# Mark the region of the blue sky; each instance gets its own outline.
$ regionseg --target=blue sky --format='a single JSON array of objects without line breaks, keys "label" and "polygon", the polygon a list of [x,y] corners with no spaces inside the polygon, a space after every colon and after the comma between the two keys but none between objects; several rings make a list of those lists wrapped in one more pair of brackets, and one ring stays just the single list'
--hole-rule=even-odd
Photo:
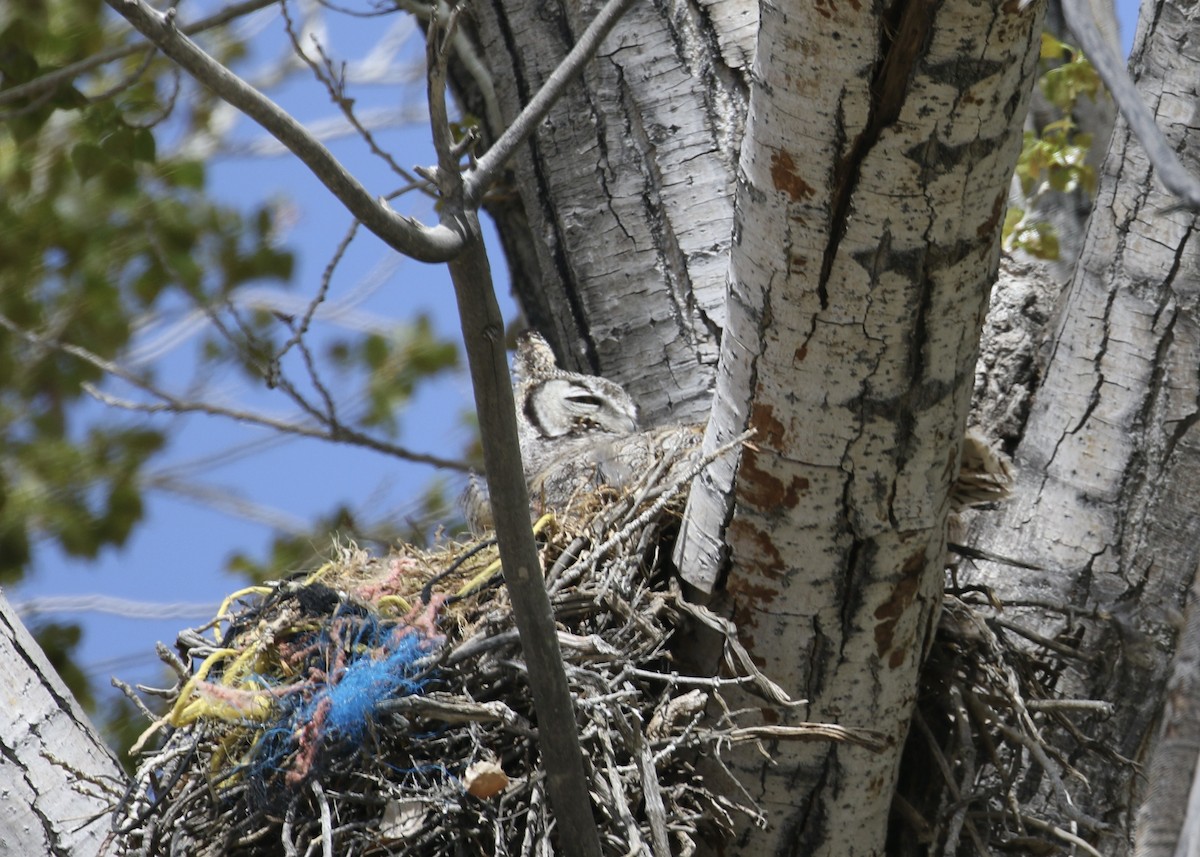
[{"label": "blue sky", "polygon": [[[264,558],[274,533],[243,515],[232,515],[162,492],[147,494],[147,517],[125,548],[105,551],[97,563],[83,563],[63,556],[50,545],[38,545],[34,574],[7,595],[17,604],[45,596],[106,596],[155,605],[186,603],[209,606],[189,618],[145,619],[146,608],[134,608],[134,615],[70,611],[26,617],[80,622],[85,633],[81,662],[102,694],[112,673],[128,681],[156,681],[159,672],[153,646],[158,639],[171,644],[179,628],[200,623],[239,580],[221,571],[234,551]],[[289,518],[307,521],[343,502],[368,519],[401,516],[435,471],[344,446],[292,439],[222,466],[205,466],[193,477],[204,484],[236,488],[242,495]],[[299,258],[295,293],[311,294],[351,218],[303,168],[283,157],[218,159],[210,164],[210,187],[217,198],[247,209],[269,197],[288,199],[291,225],[283,238]],[[459,339],[452,289],[444,267],[402,260],[356,308],[364,317],[381,322],[400,322],[421,312],[429,315],[439,333]],[[459,416],[471,408],[469,384],[462,374],[421,393],[403,420],[402,444],[412,449],[454,456],[467,438]],[[212,417],[187,418],[162,466],[184,464],[237,445],[269,436],[271,432]],[[341,267],[330,296],[333,301],[347,299],[373,272],[396,262],[395,256],[374,237],[363,233]],[[385,194],[400,182],[358,142],[349,139],[329,146],[367,187]],[[303,121],[312,123],[334,114],[323,91],[303,77],[271,94]],[[349,21],[334,15],[339,22],[326,40],[326,49],[341,59],[355,59],[379,36],[379,19]],[[403,167],[433,163],[427,128],[418,125],[382,133],[379,140]],[[377,86],[353,90],[360,106],[422,106],[421,89]],[[220,389],[232,398],[281,415],[291,410],[281,395],[250,389],[231,376],[220,380]],[[165,356],[164,383],[182,385],[190,374],[192,339]],[[283,47],[282,29],[277,23],[255,38],[255,47],[271,57]],[[1134,0],[1118,0],[1124,50],[1132,43],[1136,6]],[[510,317],[516,312],[508,293],[501,254],[492,240],[492,258],[503,306]],[[404,210],[429,222],[435,219],[429,203],[415,200]],[[263,134],[244,119],[238,126],[239,139],[260,140]]]}]

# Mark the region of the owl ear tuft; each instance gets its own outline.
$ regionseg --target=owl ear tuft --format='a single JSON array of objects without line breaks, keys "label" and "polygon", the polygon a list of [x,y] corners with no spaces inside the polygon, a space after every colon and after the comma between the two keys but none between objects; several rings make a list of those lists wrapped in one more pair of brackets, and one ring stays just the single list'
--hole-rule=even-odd
[{"label": "owl ear tuft", "polygon": [[518,336],[516,353],[513,364],[513,380],[515,385],[541,377],[547,377],[561,371],[558,367],[553,351],[547,341],[540,334],[533,330],[528,330]]}]

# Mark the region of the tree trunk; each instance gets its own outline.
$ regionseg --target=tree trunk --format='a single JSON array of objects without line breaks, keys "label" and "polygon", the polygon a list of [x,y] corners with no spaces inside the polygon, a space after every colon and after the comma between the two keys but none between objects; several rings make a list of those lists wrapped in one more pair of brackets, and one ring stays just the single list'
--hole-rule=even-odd
[{"label": "tree trunk", "polygon": [[5,698],[0,706],[0,796],[0,856],[96,854],[109,828],[109,813],[123,789],[126,776],[39,648],[0,592],[0,684]]},{"label": "tree trunk", "polygon": [[[1151,747],[1179,613],[1200,555],[1193,528],[1200,510],[1200,436],[1196,430],[1200,332],[1196,315],[1200,262],[1193,215],[1168,210],[1173,202],[1156,184],[1139,145],[1120,122],[1105,164],[1082,255],[1055,324],[1049,358],[1016,459],[1020,477],[1015,497],[1000,514],[981,522],[976,543],[993,551],[1038,564],[1052,573],[988,565],[974,577],[992,586],[1002,600],[1033,599],[1072,607],[1075,613],[1035,612],[1022,618],[1047,637],[1083,628],[1082,649],[1096,658],[1063,674],[1059,688],[1064,695],[1117,702],[1116,715],[1104,721],[1082,720],[1081,729],[1125,759],[1144,761]],[[1184,140],[1189,125],[1195,125],[1195,75],[1200,53],[1192,38],[1187,9],[1160,2],[1151,16],[1143,16],[1132,64],[1135,78],[1169,140],[1194,172],[1200,162]],[[1130,766],[1099,755],[1075,760],[1089,779],[1083,810],[1116,825],[1105,846],[1108,853],[1125,853],[1142,782]]]},{"label": "tree trunk", "polygon": [[[588,366],[624,383],[655,422],[703,417],[716,335],[723,330],[721,368],[710,446],[751,424],[759,433],[736,474],[711,474],[690,512],[681,571],[700,590],[720,588],[726,546],[733,554],[728,585],[744,640],[775,679],[811,705],[799,712],[761,711],[767,722],[800,716],[880,729],[894,742],[890,754],[775,745],[776,767],[751,754],[742,760],[742,781],[772,814],[769,832],[745,841],[743,853],[874,853],[882,842],[895,771],[941,586],[946,497],[967,412],[979,329],[997,259],[997,236],[1035,64],[1040,6],[958,1],[877,9],[762,5],[756,45],[746,43],[758,18],[735,3],[637,5],[614,34],[579,89],[556,111],[516,164],[516,186],[536,238],[544,296],[524,296],[532,321],[550,319],[550,334],[587,344]],[[505,116],[512,116],[591,13],[509,1],[479,9],[480,36]],[[752,109],[747,141],[740,149],[739,117],[748,97]],[[744,60],[757,53],[753,76]]]},{"label": "tree trunk", "polygon": [[[762,706],[767,723],[804,719],[875,728],[891,741],[891,752],[875,753],[826,745],[774,745],[772,765],[751,751],[738,761],[739,780],[771,812],[769,830],[748,834],[743,854],[875,854],[881,851],[899,757],[914,703],[918,670],[931,642],[942,590],[947,497],[969,406],[978,337],[998,256],[998,233],[1035,66],[1040,22],[1038,10],[966,2],[907,6],[872,21],[857,11],[792,15],[764,5],[747,136],[743,149],[728,317],[709,442],[717,444],[748,425],[758,431],[728,487],[727,475],[715,470],[694,489],[685,524],[681,571],[693,586],[719,592],[725,550],[730,560],[723,586],[744,642],[767,672],[809,705],[794,711]],[[814,60],[823,74],[809,86],[793,85]],[[787,117],[806,117],[801,138]]]},{"label": "tree trunk", "polygon": [[[518,203],[501,194],[491,207],[516,266],[513,283],[528,318],[559,348],[563,366],[606,375],[623,384],[639,404],[644,423],[701,421],[707,413],[721,327],[733,210],[733,182],[748,94],[749,59],[753,54],[758,9],[755,0],[664,1],[635,3],[528,145],[513,160]],[[480,41],[504,122],[511,121],[569,49],[600,4],[512,0],[473,6]]]}]

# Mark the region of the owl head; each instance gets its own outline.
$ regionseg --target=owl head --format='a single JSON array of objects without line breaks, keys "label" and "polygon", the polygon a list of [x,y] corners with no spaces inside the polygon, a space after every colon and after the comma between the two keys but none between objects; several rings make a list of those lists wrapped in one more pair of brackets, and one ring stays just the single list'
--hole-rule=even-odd
[{"label": "owl head", "polygon": [[636,405],[620,385],[600,377],[568,372],[559,368],[547,342],[536,332],[527,332],[520,337],[513,367],[518,409],[532,434],[541,439],[562,439],[597,434],[628,434],[638,430]]}]

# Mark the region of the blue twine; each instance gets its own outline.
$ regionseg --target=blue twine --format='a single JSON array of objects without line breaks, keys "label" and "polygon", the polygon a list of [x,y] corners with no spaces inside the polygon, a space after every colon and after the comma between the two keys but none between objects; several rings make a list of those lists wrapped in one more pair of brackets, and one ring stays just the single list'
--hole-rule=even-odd
[{"label": "blue twine", "polygon": [[356,740],[360,738],[380,702],[394,697],[420,693],[425,682],[412,678],[414,664],[426,653],[421,647],[422,639],[417,633],[409,633],[400,638],[394,649],[384,659],[376,660],[368,653],[351,660],[341,678],[334,685],[327,685],[299,709],[298,716],[302,722],[310,718],[325,699],[329,699],[329,708],[324,724],[327,732],[333,733],[333,737]]},{"label": "blue twine", "polygon": [[[375,616],[361,616],[359,626],[347,648],[347,663],[340,675],[330,675],[331,683],[322,684],[312,693],[285,694],[280,698],[273,717],[263,723],[249,775],[261,782],[274,773],[283,772],[288,757],[297,748],[296,735],[301,726],[312,721],[321,706],[327,707],[317,738],[325,748],[344,742],[356,750],[381,703],[395,697],[422,693],[428,679],[416,677],[419,662],[430,653],[429,638],[416,629],[393,622],[382,622]],[[335,663],[334,641],[327,624],[313,635],[325,664]],[[276,677],[260,675],[259,680],[266,686],[283,687]]]}]

